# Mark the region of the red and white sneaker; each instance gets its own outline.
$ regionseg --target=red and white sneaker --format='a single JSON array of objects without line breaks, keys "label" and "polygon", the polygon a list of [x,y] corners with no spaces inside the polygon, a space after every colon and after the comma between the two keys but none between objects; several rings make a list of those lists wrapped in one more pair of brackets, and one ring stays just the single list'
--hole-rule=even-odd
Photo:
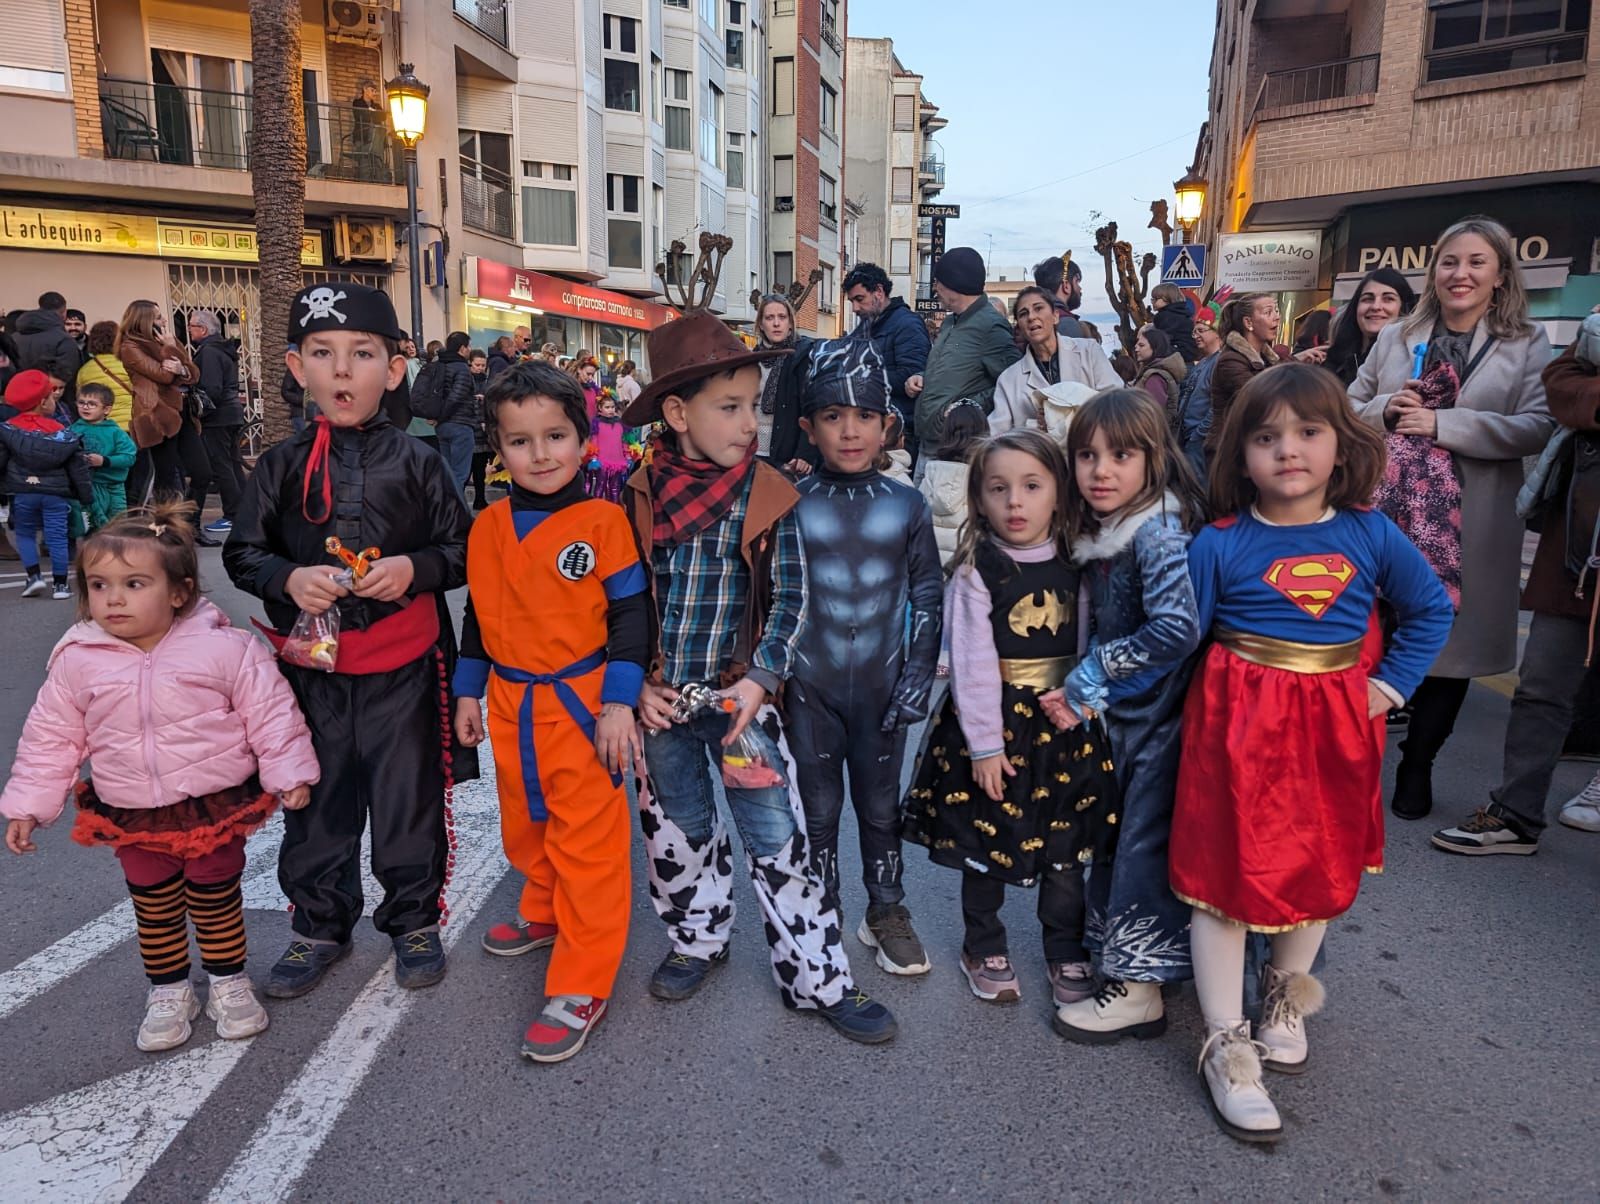
[{"label": "red and white sneaker", "polygon": [[592,1030],[600,1023],[607,1011],[607,1000],[584,996],[556,996],[550,998],[541,1014],[530,1026],[525,1035],[521,1052],[523,1056],[535,1062],[552,1063],[566,1060],[580,1051]]},{"label": "red and white sneaker", "polygon": [[556,925],[535,923],[518,917],[514,921],[497,923],[486,931],[481,942],[485,951],[493,955],[505,957],[518,956],[539,948],[548,947],[554,943],[557,933]]}]

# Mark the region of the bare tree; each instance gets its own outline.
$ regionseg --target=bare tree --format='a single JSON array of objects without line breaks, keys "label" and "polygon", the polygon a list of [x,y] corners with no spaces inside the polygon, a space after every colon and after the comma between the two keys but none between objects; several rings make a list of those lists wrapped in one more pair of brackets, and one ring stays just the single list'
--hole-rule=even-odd
[{"label": "bare tree", "polygon": [[250,153],[259,260],[260,311],[257,317],[263,404],[263,447],[270,446],[292,433],[291,416],[279,390],[292,299],[301,286],[307,144],[302,85],[302,5],[300,0],[249,0],[252,56],[252,111]]}]

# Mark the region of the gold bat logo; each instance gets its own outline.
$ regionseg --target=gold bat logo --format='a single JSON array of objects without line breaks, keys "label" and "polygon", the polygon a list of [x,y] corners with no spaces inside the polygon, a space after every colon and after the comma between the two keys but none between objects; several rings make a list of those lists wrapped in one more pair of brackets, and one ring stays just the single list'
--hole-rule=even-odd
[{"label": "gold bat logo", "polygon": [[1008,623],[1011,630],[1020,637],[1026,637],[1033,631],[1045,631],[1055,635],[1069,620],[1075,607],[1075,599],[1069,596],[1065,598],[1056,590],[1047,589],[1029,594],[1013,605],[1008,617]]}]

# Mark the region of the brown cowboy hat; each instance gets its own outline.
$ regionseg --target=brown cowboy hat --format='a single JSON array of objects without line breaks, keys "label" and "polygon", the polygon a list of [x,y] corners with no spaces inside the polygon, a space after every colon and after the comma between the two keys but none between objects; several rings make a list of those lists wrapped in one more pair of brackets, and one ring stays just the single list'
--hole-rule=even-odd
[{"label": "brown cowboy hat", "polygon": [[660,420],[662,399],[686,384],[713,374],[727,372],[788,354],[790,349],[751,350],[716,316],[704,310],[687,314],[652,330],[646,340],[653,379],[621,416],[627,426],[643,426]]}]

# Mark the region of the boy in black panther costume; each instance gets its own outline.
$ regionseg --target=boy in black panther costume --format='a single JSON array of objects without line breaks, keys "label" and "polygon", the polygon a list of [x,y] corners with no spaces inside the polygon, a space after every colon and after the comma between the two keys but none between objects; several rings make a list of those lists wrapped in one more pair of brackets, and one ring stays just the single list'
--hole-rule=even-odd
[{"label": "boy in black panther costume", "polygon": [[888,382],[881,360],[868,342],[842,340],[818,344],[799,419],[821,453],[821,466],[796,484],[801,499],[795,511],[806,555],[810,608],[799,638],[792,677],[785,687],[784,716],[814,860],[835,904],[838,900],[838,827],[844,799],[845,766],[858,822],[869,906],[856,934],[890,974],[923,974],[931,967],[903,901],[899,800],[906,727],[926,717],[939,647],[943,576],[928,503],[917,490],[881,476],[873,467],[882,447],[888,403]]}]

